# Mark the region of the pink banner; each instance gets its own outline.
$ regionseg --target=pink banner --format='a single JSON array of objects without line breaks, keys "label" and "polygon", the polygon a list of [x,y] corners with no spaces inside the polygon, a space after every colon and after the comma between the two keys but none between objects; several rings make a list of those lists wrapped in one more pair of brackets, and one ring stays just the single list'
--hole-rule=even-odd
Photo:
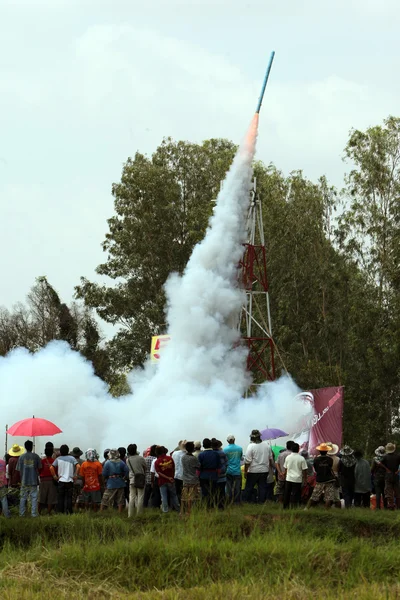
[{"label": "pink banner", "polygon": [[314,415],[312,419],[309,442],[309,450],[312,454],[316,446],[323,442],[330,442],[336,444],[341,448],[342,442],[343,393],[344,387],[332,387],[310,390],[314,400]]}]

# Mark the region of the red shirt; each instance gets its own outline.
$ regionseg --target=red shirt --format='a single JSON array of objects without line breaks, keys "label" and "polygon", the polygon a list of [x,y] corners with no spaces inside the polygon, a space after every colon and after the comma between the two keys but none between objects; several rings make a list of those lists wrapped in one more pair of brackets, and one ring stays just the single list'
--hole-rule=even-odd
[{"label": "red shirt", "polygon": [[[166,455],[162,455],[156,460],[155,465],[155,469],[158,474],[158,482],[159,486],[160,486],[166,483],[173,483],[174,479],[175,469],[175,465],[172,457]],[[164,474],[167,477],[163,477]]]},{"label": "red shirt", "polygon": [[39,472],[40,476],[40,480],[49,480],[53,479],[52,475],[50,471],[50,467],[53,463],[55,459],[51,457],[45,457],[41,459],[42,466]]}]

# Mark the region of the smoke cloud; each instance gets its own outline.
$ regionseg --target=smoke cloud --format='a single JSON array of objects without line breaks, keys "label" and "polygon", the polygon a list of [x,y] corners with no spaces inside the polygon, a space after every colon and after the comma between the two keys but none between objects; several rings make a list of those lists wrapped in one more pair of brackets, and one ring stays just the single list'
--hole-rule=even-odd
[{"label": "smoke cloud", "polygon": [[27,350],[19,349],[0,359],[0,405],[9,425],[20,419],[34,415],[54,421],[65,432],[53,439],[55,443],[65,442],[72,446],[105,448],[136,443],[141,450],[154,443],[162,443],[172,450],[180,439],[198,439],[215,436],[222,440],[233,433],[239,443],[246,445],[252,428],[277,427],[293,433],[299,420],[310,408],[294,397],[301,391],[290,377],[285,376],[275,382],[263,384],[254,398],[242,398],[250,382],[246,367],[246,349],[240,346],[236,320],[245,297],[237,284],[237,267],[243,251],[242,243],[247,239],[245,227],[257,134],[258,115],[255,115],[244,141],[240,147],[221,189],[204,240],[195,247],[182,277],[174,273],[166,283],[168,332],[171,340],[157,365],[149,363],[128,376],[133,394],[117,400],[110,397],[104,383],[95,376],[91,364],[62,342],[53,342],[32,356]]}]

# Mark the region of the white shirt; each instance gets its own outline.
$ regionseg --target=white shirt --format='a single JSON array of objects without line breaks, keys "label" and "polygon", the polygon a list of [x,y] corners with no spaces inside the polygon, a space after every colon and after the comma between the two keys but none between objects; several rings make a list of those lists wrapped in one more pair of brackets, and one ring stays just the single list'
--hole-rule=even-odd
[{"label": "white shirt", "polygon": [[173,452],[172,456],[175,466],[175,479],[178,479],[183,480],[182,456],[186,454],[186,451],[180,450]]},{"label": "white shirt", "polygon": [[58,477],[60,482],[67,483],[73,482],[73,477],[75,470],[75,468],[78,462],[74,457],[69,455],[65,456],[59,456],[54,462],[52,466],[57,468]]},{"label": "white shirt", "polygon": [[159,476],[155,469],[155,463],[157,459],[158,458],[154,458],[151,465],[150,472],[151,473],[155,474],[155,477],[158,478]]},{"label": "white shirt", "polygon": [[272,460],[272,452],[270,447],[265,441],[260,443],[250,443],[246,451],[245,458],[245,464],[250,465],[248,469],[248,473],[265,473],[269,471],[270,467],[270,463]]},{"label": "white shirt", "polygon": [[303,471],[308,471],[308,466],[306,461],[304,457],[297,453],[293,452],[286,457],[284,464],[284,469],[286,469],[286,481],[294,483],[302,483],[303,479]]}]

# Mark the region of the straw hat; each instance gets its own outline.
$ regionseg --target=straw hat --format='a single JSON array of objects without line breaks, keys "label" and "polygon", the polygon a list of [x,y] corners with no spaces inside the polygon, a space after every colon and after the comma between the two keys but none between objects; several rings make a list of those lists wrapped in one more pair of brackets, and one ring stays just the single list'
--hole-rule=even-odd
[{"label": "straw hat", "polygon": [[385,448],[387,454],[391,454],[395,452],[396,448],[396,445],[392,443],[388,443]]},{"label": "straw hat", "polygon": [[337,454],[339,450],[339,446],[333,443],[328,442],[327,445],[330,446],[331,449],[328,451],[328,455],[331,456],[333,456]]},{"label": "straw hat", "polygon": [[329,452],[330,449],[331,451],[331,446],[329,446],[325,443],[321,443],[320,445],[316,447],[316,450],[321,451]]},{"label": "straw hat", "polygon": [[20,456],[25,453],[25,449],[17,444],[14,444],[9,451],[10,456],[14,456],[15,457]]}]

